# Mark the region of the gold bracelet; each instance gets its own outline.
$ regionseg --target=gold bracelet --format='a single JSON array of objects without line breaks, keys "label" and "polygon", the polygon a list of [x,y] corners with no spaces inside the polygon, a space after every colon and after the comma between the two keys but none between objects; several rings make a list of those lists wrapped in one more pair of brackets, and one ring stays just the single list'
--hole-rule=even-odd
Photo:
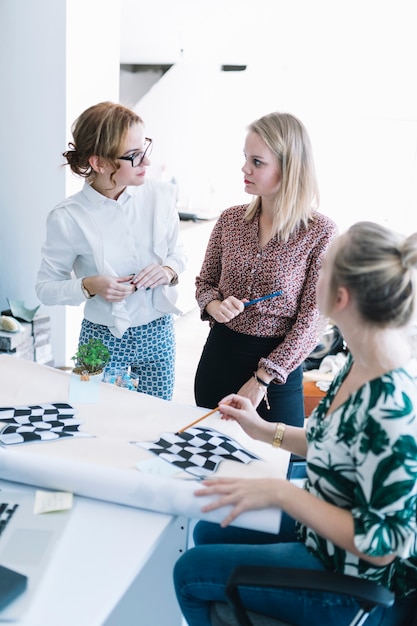
[{"label": "gold bracelet", "polygon": [[279,448],[281,447],[285,431],[286,425],[285,423],[279,422],[278,422],[276,426],[274,437],[272,442],[272,446],[275,447]]}]

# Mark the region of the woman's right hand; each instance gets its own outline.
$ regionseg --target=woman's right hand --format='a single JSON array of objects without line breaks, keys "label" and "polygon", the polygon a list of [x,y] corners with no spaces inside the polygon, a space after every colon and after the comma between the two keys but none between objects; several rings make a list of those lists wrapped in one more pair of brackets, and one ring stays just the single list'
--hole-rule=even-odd
[{"label": "woman's right hand", "polygon": [[84,278],[84,285],[88,291],[92,296],[99,295],[108,302],[120,302],[137,290],[136,285],[131,284],[132,276],[130,275],[125,277],[109,276],[92,276]]},{"label": "woman's right hand", "polygon": [[244,303],[234,296],[230,296],[222,301],[216,300],[211,301],[206,307],[206,312],[219,323],[227,323],[244,311]]},{"label": "woman's right hand", "polygon": [[[260,417],[253,405],[250,399],[237,394],[230,394],[224,398],[218,404],[222,419],[228,420],[229,419],[237,421],[244,431],[252,438],[272,445],[276,430],[277,424],[274,422],[269,422]],[[304,428],[287,425],[285,428],[285,437],[281,446],[283,450],[289,451],[301,457],[305,458],[307,453],[307,445],[306,432]]]},{"label": "woman's right hand", "polygon": [[230,394],[219,402],[219,409],[222,419],[227,420],[236,420],[242,428],[251,438],[269,443],[273,440],[276,424],[266,421],[259,416],[250,399],[246,397],[236,394]]}]

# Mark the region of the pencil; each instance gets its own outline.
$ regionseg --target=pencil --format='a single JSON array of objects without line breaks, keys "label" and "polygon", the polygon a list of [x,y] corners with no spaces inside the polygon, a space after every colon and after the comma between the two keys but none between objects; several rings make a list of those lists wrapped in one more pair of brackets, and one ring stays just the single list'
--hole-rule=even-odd
[{"label": "pencil", "polygon": [[283,291],[279,291],[254,299],[244,303],[244,307],[272,298],[277,296],[282,295]]},{"label": "pencil", "polygon": [[218,405],[217,407],[210,411],[191,423],[176,432],[175,435],[177,435],[183,432],[191,427],[197,423],[208,417],[213,414],[219,410],[219,409]]}]

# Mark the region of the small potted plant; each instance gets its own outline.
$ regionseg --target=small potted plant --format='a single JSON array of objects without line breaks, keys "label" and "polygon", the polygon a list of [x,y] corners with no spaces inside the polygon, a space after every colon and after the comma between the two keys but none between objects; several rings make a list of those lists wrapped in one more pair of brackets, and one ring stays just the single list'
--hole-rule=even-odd
[{"label": "small potted plant", "polygon": [[77,351],[71,359],[75,362],[74,373],[79,374],[82,380],[89,380],[90,375],[100,374],[110,359],[110,353],[107,347],[98,339],[90,338],[87,343],[79,345]]}]

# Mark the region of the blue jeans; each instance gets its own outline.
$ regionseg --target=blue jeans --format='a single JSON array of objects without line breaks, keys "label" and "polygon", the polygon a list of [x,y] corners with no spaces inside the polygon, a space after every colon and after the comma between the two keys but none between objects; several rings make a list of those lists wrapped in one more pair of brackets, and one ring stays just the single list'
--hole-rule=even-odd
[{"label": "blue jeans", "polygon": [[[281,533],[274,535],[231,527],[223,529],[218,525],[205,522],[197,524],[194,535],[196,546],[180,557],[174,568],[174,583],[178,601],[188,626],[210,626],[210,604],[216,601],[226,602],[224,588],[231,573],[237,565],[250,565],[299,568],[317,570],[325,569],[319,560],[308,552],[304,544],[296,540],[293,520],[284,514]],[[359,609],[355,601],[342,595],[286,589],[270,590],[253,587],[241,591],[242,602],[248,609],[273,616],[296,626],[304,626],[308,624],[322,624],[328,626],[342,626],[349,624]],[[396,602],[392,609],[376,609],[367,620],[366,626],[403,626],[411,623],[410,616],[415,597]]]}]

